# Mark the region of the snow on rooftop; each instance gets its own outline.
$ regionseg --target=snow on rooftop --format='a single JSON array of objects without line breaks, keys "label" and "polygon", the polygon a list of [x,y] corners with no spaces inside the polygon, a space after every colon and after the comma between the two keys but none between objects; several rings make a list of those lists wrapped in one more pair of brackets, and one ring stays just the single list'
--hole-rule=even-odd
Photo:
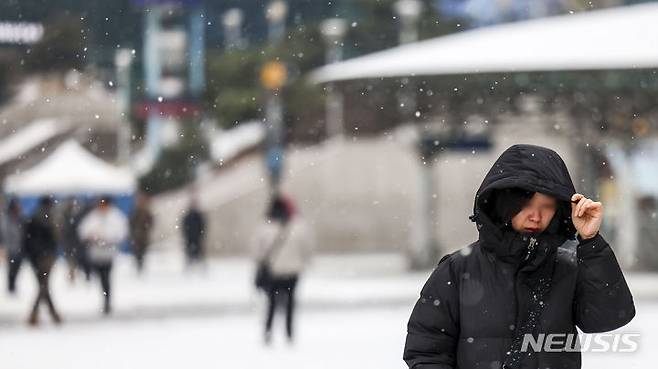
[{"label": "snow on rooftop", "polygon": [[497,72],[521,72],[526,71],[622,69],[649,68],[658,66],[658,3],[648,3],[517,22],[476,29],[405,45],[322,67],[311,73],[311,80],[316,83],[364,78]]},{"label": "snow on rooftop", "polygon": [[214,161],[225,162],[233,158],[245,150],[253,147],[259,144],[263,139],[265,135],[264,125],[257,121],[249,121],[241,124],[232,129],[219,132],[213,139],[211,145],[211,157]]},{"label": "snow on rooftop", "polygon": [[0,141],[0,165],[14,159],[18,158],[39,145],[52,138],[65,129],[53,119],[44,119],[38,120],[17,131],[17,132],[1,140]]}]

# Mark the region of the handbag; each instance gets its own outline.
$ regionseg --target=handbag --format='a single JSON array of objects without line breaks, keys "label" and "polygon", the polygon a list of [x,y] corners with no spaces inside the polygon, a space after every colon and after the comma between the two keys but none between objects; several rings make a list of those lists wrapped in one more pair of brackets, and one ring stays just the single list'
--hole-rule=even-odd
[{"label": "handbag", "polygon": [[272,276],[270,268],[270,259],[274,256],[275,252],[279,250],[281,246],[284,242],[286,237],[286,226],[282,226],[282,227],[277,236],[263,258],[263,259],[258,262],[258,264],[254,281],[255,287],[264,291],[266,291],[271,284],[272,280]]}]

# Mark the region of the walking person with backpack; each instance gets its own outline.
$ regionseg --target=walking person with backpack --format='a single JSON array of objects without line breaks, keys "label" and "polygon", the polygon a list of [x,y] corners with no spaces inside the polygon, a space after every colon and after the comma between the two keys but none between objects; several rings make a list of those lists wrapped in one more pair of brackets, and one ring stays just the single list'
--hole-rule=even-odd
[{"label": "walking person with backpack", "polygon": [[633,298],[611,247],[599,231],[603,217],[603,205],[577,193],[565,164],[557,153],[547,148],[530,145],[514,145],[502,153],[485,177],[475,197],[474,212],[470,218],[476,225],[480,238],[468,247],[443,257],[422,289],[409,321],[403,357],[410,368],[422,369],[529,368],[581,368],[581,353],[563,341],[551,346],[559,352],[550,352],[527,345],[530,338],[536,342],[541,335],[577,336],[576,326],[586,333],[606,332],[624,326],[635,316]]},{"label": "walking person with backpack", "polygon": [[286,336],[289,343],[293,343],[294,333],[295,295],[298,282],[301,273],[310,260],[312,245],[307,229],[297,217],[294,206],[290,200],[282,196],[278,195],[273,198],[267,213],[267,221],[262,226],[257,235],[256,246],[257,271],[255,281],[256,286],[266,293],[268,300],[265,323],[264,336],[264,344],[270,344],[272,339],[272,327],[276,309],[280,307],[285,307]]}]

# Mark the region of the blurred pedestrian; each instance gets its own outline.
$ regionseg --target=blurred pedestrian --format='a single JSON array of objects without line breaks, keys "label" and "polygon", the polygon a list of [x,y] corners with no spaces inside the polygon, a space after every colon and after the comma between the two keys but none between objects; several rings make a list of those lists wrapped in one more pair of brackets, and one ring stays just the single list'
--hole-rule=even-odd
[{"label": "blurred pedestrian", "polygon": [[145,254],[150,243],[150,234],[153,223],[153,217],[150,208],[150,200],[148,195],[141,193],[137,195],[135,207],[130,220],[131,234],[131,245],[133,254],[136,260],[136,266],[139,273],[143,272]]},{"label": "blurred pedestrian", "polygon": [[77,268],[81,266],[84,271],[85,266],[80,264],[84,262],[84,248],[81,243],[77,233],[77,229],[82,211],[78,200],[74,198],[70,198],[65,204],[61,214],[60,229],[60,242],[63,248],[68,267],[69,282],[74,283]]},{"label": "blurred pedestrian", "polygon": [[61,318],[55,307],[50,293],[49,284],[49,280],[52,268],[56,260],[57,244],[55,227],[53,223],[53,201],[49,196],[40,197],[39,206],[35,213],[28,219],[24,226],[24,250],[33,268],[38,284],[38,293],[28,321],[29,325],[37,325],[39,320],[39,307],[42,302],[46,304],[52,318],[55,323],[61,323]]},{"label": "blurred pedestrian", "polygon": [[86,201],[81,203],[80,212],[75,216],[74,223],[77,241],[78,242],[77,255],[77,265],[84,273],[86,282],[91,280],[92,269],[89,258],[89,247],[87,243],[80,239],[79,231],[78,231],[82,220],[93,210],[97,207],[97,201]]},{"label": "blurred pedestrian", "polygon": [[[445,256],[439,262],[421,291],[408,323],[408,332],[403,357],[410,368],[581,368],[581,358],[576,327],[586,333],[611,331],[627,324],[636,315],[633,298],[611,247],[599,232],[603,216],[603,205],[577,193],[565,164],[557,153],[547,148],[530,145],[514,145],[502,153],[484,179],[475,197],[473,214],[470,218],[477,226],[480,239],[467,247]],[[539,349],[527,342],[543,342],[543,336],[562,336],[561,342],[552,341],[548,351],[543,344]]]},{"label": "blurred pedestrian", "polygon": [[205,217],[198,207],[197,201],[193,198],[190,203],[190,205],[183,219],[183,227],[182,227],[185,244],[185,249],[188,265],[196,264],[203,260],[205,249],[204,251],[205,232],[206,224]]},{"label": "blurred pedestrian", "polygon": [[111,311],[111,273],[114,256],[118,252],[120,244],[128,235],[128,221],[126,217],[118,208],[114,206],[110,196],[103,196],[98,202],[96,207],[87,214],[82,220],[78,228],[78,232],[80,239],[88,246],[88,258],[92,271],[98,275],[103,293],[104,297],[103,314],[108,315]]},{"label": "blurred pedestrian", "polygon": [[16,281],[24,256],[23,244],[24,240],[24,230],[20,204],[16,198],[12,198],[9,202],[7,207],[7,211],[1,219],[0,229],[2,236],[2,242],[6,249],[6,255],[8,267],[8,291],[13,295],[16,291]]},{"label": "blurred pedestrian", "polygon": [[292,201],[282,196],[278,195],[273,198],[266,215],[267,219],[258,232],[256,242],[256,256],[257,266],[256,285],[266,293],[268,300],[265,323],[264,340],[267,345],[271,342],[273,321],[276,309],[280,307],[285,307],[286,323],[286,335],[289,342],[293,341],[293,327],[295,308],[295,294],[300,274],[309,262],[313,246],[308,231],[297,217]]}]

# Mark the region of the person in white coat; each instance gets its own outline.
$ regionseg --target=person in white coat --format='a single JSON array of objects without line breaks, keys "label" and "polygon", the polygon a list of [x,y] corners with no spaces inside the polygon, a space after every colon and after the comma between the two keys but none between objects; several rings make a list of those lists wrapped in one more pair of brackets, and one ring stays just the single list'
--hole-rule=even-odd
[{"label": "person in white coat", "polygon": [[88,260],[93,271],[98,274],[104,295],[104,304],[103,313],[107,315],[111,312],[110,295],[111,290],[110,285],[112,264],[113,260],[119,249],[120,243],[126,239],[129,230],[127,217],[116,207],[112,203],[112,199],[108,196],[104,196],[100,200],[95,208],[88,213],[82,220],[78,228],[78,234],[81,241],[86,245],[88,254]]},{"label": "person in white coat", "polygon": [[313,242],[309,231],[297,217],[294,207],[289,199],[277,195],[270,205],[267,215],[267,221],[261,227],[257,235],[256,246],[256,258],[258,263],[266,263],[268,267],[267,280],[263,289],[266,293],[268,298],[268,306],[265,324],[265,343],[269,344],[271,340],[271,332],[275,310],[279,306],[285,306],[286,316],[286,334],[289,342],[293,341],[293,324],[295,308],[295,292],[299,277],[310,260]]}]

